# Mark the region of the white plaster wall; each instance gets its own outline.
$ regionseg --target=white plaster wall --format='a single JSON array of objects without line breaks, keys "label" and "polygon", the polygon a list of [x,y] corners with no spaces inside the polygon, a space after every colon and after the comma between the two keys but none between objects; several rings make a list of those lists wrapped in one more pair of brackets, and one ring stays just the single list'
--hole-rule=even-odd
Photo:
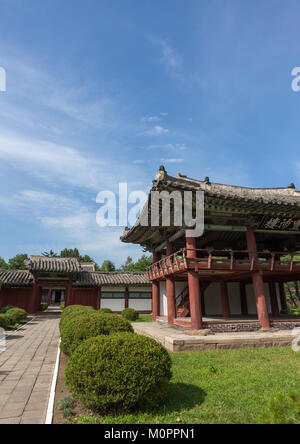
[{"label": "white plaster wall", "polygon": [[129,308],[132,308],[139,311],[152,311],[152,300],[150,299],[140,300],[142,299],[129,299]]},{"label": "white plaster wall", "polygon": [[233,315],[240,315],[241,313],[241,308],[240,291],[240,287],[239,283],[229,283],[228,286],[228,290],[230,309],[230,313]]},{"label": "white plaster wall", "polygon": [[188,283],[187,281],[178,281],[180,282],[175,282],[175,295],[176,297],[179,296],[180,293],[187,287]]},{"label": "white plaster wall", "polygon": [[109,308],[113,311],[122,311],[125,307],[125,300],[123,299],[101,299],[101,308]]},{"label": "white plaster wall", "polygon": [[205,294],[205,305],[206,315],[208,316],[217,315],[221,315],[222,311],[221,301],[220,290],[220,285],[217,283],[213,283],[206,289]]},{"label": "white plaster wall", "polygon": [[160,288],[160,315],[162,316],[166,316],[168,315],[167,304],[166,289],[166,285],[165,281],[161,281],[159,284]]}]

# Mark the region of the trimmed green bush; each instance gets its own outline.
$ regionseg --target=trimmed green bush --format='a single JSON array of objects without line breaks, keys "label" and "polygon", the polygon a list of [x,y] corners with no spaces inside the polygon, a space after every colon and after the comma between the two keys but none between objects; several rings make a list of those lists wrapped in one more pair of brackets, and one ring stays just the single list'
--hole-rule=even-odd
[{"label": "trimmed green bush", "polygon": [[65,353],[70,356],[83,341],[91,337],[102,335],[108,335],[119,332],[125,332],[134,333],[131,324],[126,320],[118,316],[108,314],[102,315],[96,312],[97,313],[92,313],[82,314],[72,319],[68,319],[61,332],[61,350]]},{"label": "trimmed green bush", "polygon": [[0,328],[5,329],[3,330],[7,330],[9,326],[9,317],[5,314],[0,314]]},{"label": "trimmed green bush", "polygon": [[263,414],[260,420],[263,424],[300,424],[300,394],[294,393],[287,394],[279,394],[271,400],[268,411]]},{"label": "trimmed green bush", "polygon": [[23,323],[26,323],[27,319],[27,314],[25,310],[18,308],[13,308],[9,310],[8,310],[6,314],[9,317],[11,325]]},{"label": "trimmed green bush", "polygon": [[136,321],[139,317],[139,312],[132,308],[127,308],[122,311],[122,316],[129,321]]},{"label": "trimmed green bush", "polygon": [[41,303],[40,306],[40,310],[41,312],[45,312],[48,308],[48,303]]},{"label": "trimmed green bush", "polygon": [[6,314],[8,310],[10,310],[16,308],[17,308],[17,307],[9,305],[9,306],[4,307],[1,309],[1,313],[4,314]]},{"label": "trimmed green bush", "polygon": [[60,307],[61,310],[63,311],[65,308],[65,302],[61,302]]},{"label": "trimmed green bush", "polygon": [[61,318],[59,326],[61,332],[68,323],[71,320],[81,315],[81,314],[94,313],[96,312],[92,307],[88,306],[75,305],[73,306],[69,306],[64,309],[61,315]]},{"label": "trimmed green bush", "polygon": [[109,308],[103,308],[101,309],[97,312],[104,314],[113,314],[113,311]]},{"label": "trimmed green bush", "polygon": [[87,407],[97,412],[106,413],[116,413],[120,411],[126,411],[136,408],[160,408],[166,396],[168,382],[171,377],[171,360],[169,354],[163,346],[151,338],[127,333],[119,333],[108,336],[100,336],[88,339],[80,345],[69,360],[66,370],[66,383],[74,397],[78,399]]}]

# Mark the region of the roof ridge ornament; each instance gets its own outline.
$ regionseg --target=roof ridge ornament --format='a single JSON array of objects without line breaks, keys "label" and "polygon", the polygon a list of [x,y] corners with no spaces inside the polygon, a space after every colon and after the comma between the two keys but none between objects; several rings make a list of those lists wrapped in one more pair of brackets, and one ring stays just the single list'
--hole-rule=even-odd
[{"label": "roof ridge ornament", "polygon": [[156,175],[154,182],[155,183],[164,181],[167,176],[167,172],[164,166],[162,166],[164,165],[160,166],[158,173]]}]

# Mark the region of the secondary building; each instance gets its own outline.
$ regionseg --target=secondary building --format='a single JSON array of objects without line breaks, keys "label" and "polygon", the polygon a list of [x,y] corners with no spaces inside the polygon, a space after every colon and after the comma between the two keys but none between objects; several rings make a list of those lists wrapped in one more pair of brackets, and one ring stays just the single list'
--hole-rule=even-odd
[{"label": "secondary building", "polygon": [[45,302],[51,305],[58,305],[63,301],[66,306],[75,304],[91,306],[96,309],[109,308],[118,313],[125,308],[133,308],[144,314],[152,313],[152,302],[151,285],[147,273],[141,272],[103,272],[95,271],[95,263],[81,263],[75,258],[49,258],[37,256],[31,256],[29,260],[25,261],[26,270],[0,270],[0,279],[2,283],[0,291],[0,308],[9,305],[17,306],[24,309],[29,313],[35,313],[39,311],[41,302]]}]

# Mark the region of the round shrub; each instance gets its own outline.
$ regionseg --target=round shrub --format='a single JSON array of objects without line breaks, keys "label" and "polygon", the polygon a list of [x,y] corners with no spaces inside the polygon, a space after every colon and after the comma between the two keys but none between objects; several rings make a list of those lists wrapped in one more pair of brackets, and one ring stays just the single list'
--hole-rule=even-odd
[{"label": "round shrub", "polygon": [[63,352],[70,356],[83,341],[91,337],[102,335],[108,335],[119,332],[126,332],[133,333],[133,329],[130,323],[126,320],[118,316],[107,314],[105,316],[96,312],[96,313],[81,314],[81,315],[69,320],[62,330],[61,335],[61,348]]},{"label": "round shrub", "polygon": [[103,413],[126,411],[137,407],[142,408],[156,408],[161,406],[166,396],[167,390],[167,384],[171,377],[171,362],[169,354],[163,346],[151,338],[127,333],[120,333],[107,336],[100,336],[88,339],[80,345],[69,360],[66,370],[66,383],[74,397],[78,399],[87,407],[95,411]]},{"label": "round shrub", "polygon": [[6,331],[9,326],[9,317],[5,314],[0,314],[0,328],[5,329]]},{"label": "round shrub", "polygon": [[48,303],[41,303],[40,306],[40,310],[41,312],[45,312],[48,308],[49,304],[48,306]]},{"label": "round shrub", "polygon": [[97,312],[104,314],[113,314],[113,311],[109,308],[103,308],[101,309]]},{"label": "round shrub", "polygon": [[122,311],[122,316],[129,321],[135,321],[139,318],[139,314],[138,311],[137,311],[132,308],[127,308]]},{"label": "round shrub", "polygon": [[96,312],[95,311],[92,307],[88,306],[75,305],[73,306],[69,306],[65,308],[61,315],[61,318],[59,326],[61,332],[68,323],[71,320],[83,314],[92,313]]},{"label": "round shrub", "polygon": [[7,305],[9,306],[6,306],[1,309],[1,313],[4,314],[6,314],[8,310],[10,310],[16,308],[18,307],[16,307],[11,305]]},{"label": "round shrub", "polygon": [[10,320],[10,324],[15,325],[13,324],[20,323],[25,323],[27,320],[27,314],[25,310],[18,308],[13,308],[9,310],[8,310],[6,314],[9,318]]}]

